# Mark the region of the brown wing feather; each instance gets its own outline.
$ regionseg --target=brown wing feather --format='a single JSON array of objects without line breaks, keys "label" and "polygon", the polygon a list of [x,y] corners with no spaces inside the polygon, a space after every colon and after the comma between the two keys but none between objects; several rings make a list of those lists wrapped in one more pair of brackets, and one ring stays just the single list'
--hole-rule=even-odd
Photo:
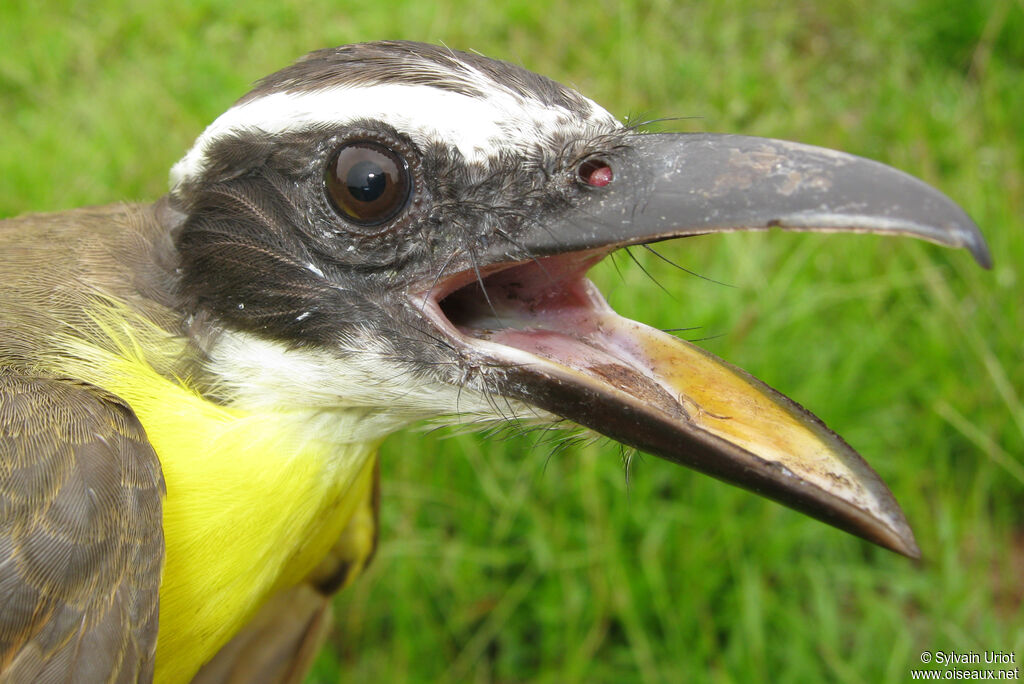
[{"label": "brown wing feather", "polygon": [[152,680],[158,616],[158,593],[163,562],[162,499],[164,486],[159,462],[132,410],[116,397],[95,387],[70,380],[28,376],[0,368],[0,682],[131,682]]}]

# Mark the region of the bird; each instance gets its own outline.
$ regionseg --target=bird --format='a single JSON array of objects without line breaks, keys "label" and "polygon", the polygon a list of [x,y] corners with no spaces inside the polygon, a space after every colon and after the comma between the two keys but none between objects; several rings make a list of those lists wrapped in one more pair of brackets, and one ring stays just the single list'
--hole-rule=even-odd
[{"label": "bird", "polygon": [[315,51],[262,80],[208,127],[171,171],[169,192],[154,203],[127,203],[6,219],[0,223],[0,681],[300,682],[327,628],[331,596],[354,581],[374,556],[381,492],[377,448],[389,434],[417,423],[583,429],[750,490],[913,559],[921,554],[894,496],[862,457],[811,413],[757,379],[693,344],[615,313],[586,273],[615,250],[675,238],[739,230],[849,231],[911,236],[969,251],[987,269],[992,258],[977,225],[951,199],[908,174],[873,161],[800,143],[730,134],[648,132],[620,121],[577,91],[507,62],[419,42],[377,41]]}]

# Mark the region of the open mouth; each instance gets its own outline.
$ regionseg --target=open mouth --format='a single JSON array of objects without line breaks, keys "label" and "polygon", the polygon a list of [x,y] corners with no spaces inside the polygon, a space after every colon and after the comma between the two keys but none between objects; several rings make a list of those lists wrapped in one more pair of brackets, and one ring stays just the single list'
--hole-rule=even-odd
[{"label": "open mouth", "polygon": [[500,370],[498,391],[632,446],[752,490],[906,555],[919,553],[897,503],[877,475],[856,452],[812,414],[752,376],[692,344],[615,313],[585,273],[611,250],[605,249],[571,253],[466,272],[448,278],[420,297],[421,308],[442,334],[464,352],[469,362]]},{"label": "open mouth", "polygon": [[638,324],[620,316],[611,309],[598,289],[584,274],[607,254],[606,250],[548,257],[504,268],[456,289],[439,301],[439,310],[469,345],[484,345],[493,353],[501,354],[503,349],[525,352],[562,367],[569,372],[589,377],[676,418],[688,416],[686,396],[673,396],[674,388],[667,385],[637,341],[634,329]]}]

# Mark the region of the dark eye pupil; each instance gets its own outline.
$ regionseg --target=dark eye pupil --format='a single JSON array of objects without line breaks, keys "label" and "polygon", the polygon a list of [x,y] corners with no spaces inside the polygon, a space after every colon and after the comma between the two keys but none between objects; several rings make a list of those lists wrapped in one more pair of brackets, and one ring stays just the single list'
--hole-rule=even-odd
[{"label": "dark eye pupil", "polygon": [[347,175],[347,187],[352,196],[360,202],[371,202],[380,198],[386,190],[387,178],[383,170],[375,163],[371,161],[361,161],[352,166]]},{"label": "dark eye pupil", "polygon": [[348,141],[336,151],[327,167],[325,175],[325,187],[330,201],[341,216],[351,223],[362,226],[373,226],[385,223],[393,218],[405,208],[412,191],[411,177],[407,163],[391,149],[371,140]]}]

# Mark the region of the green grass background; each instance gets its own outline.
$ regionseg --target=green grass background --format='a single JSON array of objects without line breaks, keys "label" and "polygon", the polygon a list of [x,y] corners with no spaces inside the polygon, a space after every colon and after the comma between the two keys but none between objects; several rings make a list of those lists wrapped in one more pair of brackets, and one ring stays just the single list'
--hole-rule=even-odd
[{"label": "green grass background", "polygon": [[256,79],[314,48],[381,38],[423,39],[507,59],[577,87],[621,117],[695,117],[667,125],[670,130],[743,132],[839,148],[899,166],[946,191],[976,219],[992,246],[996,265],[990,273],[977,268],[967,254],[907,240],[854,236],[751,234],[697,238],[663,247],[665,255],[731,289],[681,273],[641,251],[636,254],[668,294],[624,258],[593,275],[620,312],[665,328],[696,326],[705,347],[749,370],[817,413],[872,462],[905,508],[926,559],[915,564],[769,502],[650,457],[634,459],[627,482],[618,448],[605,442],[559,452],[524,438],[501,441],[418,432],[394,436],[382,450],[384,493],[380,552],[371,570],[337,602],[337,625],[310,681],[434,682],[867,682],[907,680],[922,650],[1011,650],[1024,660],[1024,271],[1024,3],[1020,0],[807,2],[525,2],[495,3],[216,1],[174,3],[7,0],[0,7],[0,216],[130,199],[156,199],[166,188],[167,171],[200,131]]}]

